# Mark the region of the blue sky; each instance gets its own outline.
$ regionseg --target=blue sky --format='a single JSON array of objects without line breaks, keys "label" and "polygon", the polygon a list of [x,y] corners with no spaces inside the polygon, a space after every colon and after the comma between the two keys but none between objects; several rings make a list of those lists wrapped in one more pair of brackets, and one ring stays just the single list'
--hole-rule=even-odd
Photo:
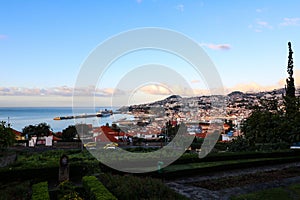
[{"label": "blue sky", "polygon": [[[24,96],[35,105],[69,105],[74,85],[82,64],[88,56],[99,44],[112,36],[128,30],[145,27],[157,27],[169,29],[179,32],[189,37],[201,45],[204,50],[214,63],[222,79],[226,91],[239,89],[244,91],[251,90],[260,90],[284,87],[284,80],[287,75],[286,70],[288,49],[287,42],[291,40],[294,53],[295,70],[296,82],[299,74],[300,36],[300,2],[296,0],[292,1],[264,0],[241,1],[237,0],[220,1],[212,0],[207,1],[193,0],[155,0],[85,1],[81,0],[43,1],[0,0],[0,67],[1,71],[0,88],[0,99],[1,106],[22,106],[22,101],[15,97]],[[45,96],[65,98],[65,100],[52,103],[42,103]],[[106,82],[103,87],[109,95],[113,84]],[[150,86],[144,92],[155,93],[151,89],[161,92],[161,88]],[[194,84],[194,89],[202,89],[200,85]],[[189,81],[195,83],[199,80],[194,79]]]}]

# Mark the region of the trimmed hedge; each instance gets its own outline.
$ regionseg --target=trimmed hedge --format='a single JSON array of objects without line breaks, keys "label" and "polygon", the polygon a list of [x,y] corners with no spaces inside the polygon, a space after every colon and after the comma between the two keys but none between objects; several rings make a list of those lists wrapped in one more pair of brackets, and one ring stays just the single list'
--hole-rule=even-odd
[{"label": "trimmed hedge", "polygon": [[50,200],[50,197],[48,191],[48,183],[46,182],[42,182],[32,185],[32,200]]},{"label": "trimmed hedge", "polygon": [[90,199],[95,200],[117,200],[117,198],[112,194],[107,189],[95,176],[84,176],[82,179],[82,183],[85,190],[88,192]]},{"label": "trimmed hedge", "polygon": [[163,199],[172,200],[188,200],[188,198],[182,195],[177,193],[164,184],[162,180],[156,179],[143,175],[143,177],[137,177],[133,175],[126,175],[122,176],[118,175],[113,175],[109,173],[103,173],[99,175],[99,179],[118,199],[127,200],[165,200]]}]

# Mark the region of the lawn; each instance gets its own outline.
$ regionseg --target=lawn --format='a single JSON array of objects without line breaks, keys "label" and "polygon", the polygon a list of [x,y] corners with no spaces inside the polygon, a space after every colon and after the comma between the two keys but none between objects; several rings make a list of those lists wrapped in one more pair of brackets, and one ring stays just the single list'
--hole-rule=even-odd
[{"label": "lawn", "polygon": [[[223,161],[211,162],[206,162],[190,163],[173,165],[167,166],[169,167],[164,168],[164,172],[171,172],[184,170],[197,169],[213,167],[225,165],[236,164],[248,163],[252,163],[255,164],[255,162],[266,161],[274,161],[279,160],[277,161],[282,161],[286,159],[289,159],[294,158],[292,157],[289,157],[285,158],[263,158],[245,159],[227,160]],[[295,158],[297,158],[297,157],[293,157]]]},{"label": "lawn", "polygon": [[291,168],[280,170],[276,170],[263,172],[259,172],[248,174],[241,175],[237,176],[232,176],[224,177],[216,179],[205,180],[197,182],[193,182],[191,185],[198,187],[205,188],[211,190],[219,190],[232,187],[238,185],[239,187],[242,186],[252,184],[265,182],[269,182],[282,179],[287,178],[298,176],[300,175],[300,169],[295,167],[296,168]]},{"label": "lawn", "polygon": [[300,184],[292,184],[292,185],[285,187],[281,187],[263,190],[251,193],[231,197],[231,200],[259,200],[263,199],[282,200],[289,200],[300,199]]},{"label": "lawn", "polygon": [[231,200],[265,200],[269,199],[276,200],[291,200],[293,199],[290,195],[288,191],[287,191],[282,188],[272,188],[274,189],[269,189],[256,192],[242,195],[240,195],[236,197],[232,197]]}]

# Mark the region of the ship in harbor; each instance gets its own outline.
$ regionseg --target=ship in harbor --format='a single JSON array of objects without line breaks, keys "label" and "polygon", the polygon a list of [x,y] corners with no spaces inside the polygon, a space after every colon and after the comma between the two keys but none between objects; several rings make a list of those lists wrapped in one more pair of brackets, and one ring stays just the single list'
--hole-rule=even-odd
[{"label": "ship in harbor", "polygon": [[95,114],[85,114],[70,116],[62,116],[53,118],[53,120],[67,120],[71,119],[84,118],[99,117],[107,117],[112,115],[114,111],[105,109],[104,111],[100,111]]},{"label": "ship in harbor", "polygon": [[112,110],[109,110],[105,109],[104,111],[100,111],[96,113],[96,116],[99,117],[107,117],[112,115],[113,114]]}]

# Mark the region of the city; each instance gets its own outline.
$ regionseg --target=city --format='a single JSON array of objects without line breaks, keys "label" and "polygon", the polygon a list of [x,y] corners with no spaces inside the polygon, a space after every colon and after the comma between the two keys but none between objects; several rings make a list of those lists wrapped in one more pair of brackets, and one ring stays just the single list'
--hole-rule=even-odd
[{"label": "city", "polygon": [[299,37],[300,27],[299,2],[293,0],[279,1],[227,1],[201,0],[187,1],[177,0],[167,1],[155,0],[89,1],[11,1],[1,1],[0,12],[0,170],[0,200],[99,200],[137,200],[163,199],[196,200],[219,199],[223,200],[260,199],[300,199],[300,77],[299,63],[300,43]]}]

